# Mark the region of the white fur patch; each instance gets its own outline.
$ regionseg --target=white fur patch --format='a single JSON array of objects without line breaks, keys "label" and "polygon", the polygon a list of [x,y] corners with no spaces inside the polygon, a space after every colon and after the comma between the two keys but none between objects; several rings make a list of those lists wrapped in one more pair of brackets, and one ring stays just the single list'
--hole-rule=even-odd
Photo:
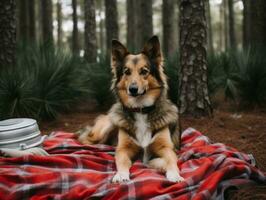
[{"label": "white fur patch", "polygon": [[180,176],[181,175],[177,172],[179,171],[173,170],[168,170],[166,173],[166,177],[169,181],[174,182],[180,182],[184,181],[184,178]]},{"label": "white fur patch", "polygon": [[153,97],[147,95],[143,95],[145,96],[139,98],[137,97],[130,97],[128,98],[128,102],[127,102],[129,107],[137,108],[140,107],[150,106],[154,104],[155,100]]},{"label": "white fur patch", "polygon": [[136,113],[135,116],[136,137],[137,141],[140,146],[144,148],[148,146],[150,144],[152,137],[151,131],[149,127],[149,125],[147,119],[147,114],[144,114]]},{"label": "white fur patch", "polygon": [[149,154],[147,150],[147,146],[151,143],[152,139],[152,134],[150,129],[149,126],[147,119],[147,114],[143,114],[137,113],[135,115],[136,138],[136,143],[144,149],[143,161],[146,165],[148,163],[149,159]]},{"label": "white fur patch", "polygon": [[112,181],[114,183],[119,183],[126,182],[130,180],[129,176],[129,172],[117,172],[113,178]]}]

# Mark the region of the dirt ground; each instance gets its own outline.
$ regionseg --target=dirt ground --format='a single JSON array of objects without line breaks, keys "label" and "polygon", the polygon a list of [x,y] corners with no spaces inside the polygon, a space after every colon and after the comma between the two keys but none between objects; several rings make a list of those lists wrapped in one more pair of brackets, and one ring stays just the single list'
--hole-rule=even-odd
[{"label": "dirt ground", "polygon": [[[258,167],[265,171],[266,171],[266,150],[265,146],[266,142],[266,112],[259,110],[254,111],[234,112],[230,111],[230,109],[221,109],[223,110],[216,109],[212,118],[206,117],[199,118],[185,117],[181,117],[182,129],[192,127],[200,131],[209,137],[214,142],[221,142],[236,148],[245,153],[253,154],[256,159]],[[44,122],[40,123],[40,127],[43,133],[47,134],[53,131],[62,130],[69,132],[74,132],[84,127],[89,124],[92,124],[95,118],[100,114],[105,112],[102,112],[85,109],[80,109],[74,113],[61,115],[58,120],[50,122]],[[266,186],[251,186],[229,194],[230,199],[236,199],[240,200],[249,199],[259,199],[257,200],[266,199]]]}]

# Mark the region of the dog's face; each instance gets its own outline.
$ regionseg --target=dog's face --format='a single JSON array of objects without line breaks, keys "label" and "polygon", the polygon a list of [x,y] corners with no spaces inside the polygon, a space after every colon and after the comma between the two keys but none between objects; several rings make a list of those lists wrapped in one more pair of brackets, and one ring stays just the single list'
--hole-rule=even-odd
[{"label": "dog's face", "polygon": [[153,105],[156,100],[160,96],[165,83],[165,76],[162,69],[162,56],[159,42],[158,38],[154,36],[147,42],[140,54],[134,55],[129,53],[125,46],[122,45],[119,41],[115,40],[112,41],[112,70],[114,74],[113,88],[117,93],[121,101],[125,106],[134,108],[135,107],[140,107],[149,106]]}]

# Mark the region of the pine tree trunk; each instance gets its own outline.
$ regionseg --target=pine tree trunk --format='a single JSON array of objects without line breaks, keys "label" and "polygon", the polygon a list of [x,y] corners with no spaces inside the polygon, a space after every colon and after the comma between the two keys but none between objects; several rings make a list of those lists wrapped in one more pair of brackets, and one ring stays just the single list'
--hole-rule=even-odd
[{"label": "pine tree trunk", "polygon": [[126,4],[127,8],[127,46],[130,51],[133,52],[136,50],[135,39],[137,33],[136,32],[135,26],[136,20],[135,10],[136,0],[127,0]]},{"label": "pine tree trunk", "polygon": [[119,35],[118,24],[118,18],[117,5],[117,1],[115,0],[105,0],[105,4],[106,22],[106,36],[107,56],[111,55],[110,54],[111,44],[112,39],[118,39]]},{"label": "pine tree trunk", "polygon": [[57,43],[58,47],[62,47],[62,9],[61,0],[57,0],[57,7],[56,5],[57,11]]},{"label": "pine tree trunk", "polygon": [[206,5],[207,21],[207,27],[208,25],[207,30],[208,46],[208,51],[212,54],[214,53],[213,42],[212,26],[211,15],[211,10],[209,1],[211,0],[206,0]]},{"label": "pine tree trunk", "polygon": [[264,0],[255,0],[257,1],[252,1],[251,6],[251,10],[250,8],[251,14],[251,25],[250,30],[251,30],[250,34],[250,38],[251,46],[256,47],[261,47],[265,49],[266,47],[266,5],[266,1]]},{"label": "pine tree trunk", "polygon": [[134,53],[138,53],[141,49],[143,46],[143,38],[142,40],[143,34],[143,21],[145,20],[143,20],[141,12],[142,12],[141,5],[141,0],[134,0],[134,11],[133,9],[134,14],[135,22],[132,26],[134,30],[134,35],[135,35],[133,39],[134,39],[134,44],[135,46]]},{"label": "pine tree trunk", "polygon": [[99,41],[100,45],[99,45],[101,49],[101,51],[102,55],[105,51],[106,53],[105,48],[105,25],[104,18],[101,17],[102,12],[104,12],[104,6],[103,1],[99,1],[100,5],[99,4],[100,9],[99,7],[100,13],[99,11],[99,16],[101,19],[99,24],[100,28],[100,36]]},{"label": "pine tree trunk", "polygon": [[224,7],[222,3],[220,4],[219,15],[219,19],[220,17],[219,22],[219,44],[221,53],[223,50],[224,52],[225,46],[224,42],[225,42],[224,36],[225,38],[224,33]]},{"label": "pine tree trunk", "polygon": [[228,5],[229,21],[229,39],[230,49],[234,50],[235,51],[237,47],[236,43],[235,28],[234,10],[234,4],[233,0],[228,0]]},{"label": "pine tree trunk", "polygon": [[13,65],[15,64],[15,60],[16,40],[16,15],[15,17],[16,5],[15,0],[7,0],[5,1],[0,1],[0,69],[7,66],[8,65]]},{"label": "pine tree trunk", "polygon": [[207,79],[207,52],[206,48],[207,42],[207,32],[205,12],[205,0],[181,0],[180,7],[180,48],[181,53],[180,57],[181,69],[181,73],[179,89],[179,99],[180,113],[187,114],[196,116],[211,115],[212,111],[211,105],[208,92]]},{"label": "pine tree trunk", "polygon": [[228,50],[229,46],[229,41],[228,37],[229,38],[228,23],[228,0],[223,0],[224,12],[224,36],[225,42],[224,40],[225,47],[225,51]]},{"label": "pine tree trunk", "polygon": [[43,43],[51,45],[53,45],[53,26],[52,9],[52,0],[42,0],[41,3],[41,7],[42,25],[42,29]]},{"label": "pine tree trunk", "polygon": [[153,33],[153,12],[152,8],[153,2],[152,0],[141,0],[139,4],[140,8],[140,18],[139,20],[140,24],[140,28],[141,28],[139,32],[141,35],[140,45],[143,46],[147,40],[151,37],[152,37]]},{"label": "pine tree trunk", "polygon": [[247,48],[250,46],[250,42],[251,38],[250,40],[251,28],[251,0],[243,0],[244,9],[243,12],[243,48]]},{"label": "pine tree trunk", "polygon": [[173,24],[174,18],[174,0],[163,0],[163,5],[162,20],[163,26],[163,52],[167,58],[168,58],[172,57],[175,52],[176,49],[175,44],[173,41],[175,40],[174,29],[174,22]]},{"label": "pine tree trunk", "polygon": [[36,24],[35,9],[35,0],[28,0],[29,17],[29,40],[33,42],[37,41],[36,40]]},{"label": "pine tree trunk", "polygon": [[85,60],[86,58],[87,62],[92,63],[96,62],[97,57],[96,32],[96,28],[95,9],[95,1],[93,0],[84,0],[85,8],[85,51]]},{"label": "pine tree trunk", "polygon": [[72,42],[72,50],[74,54],[78,54],[79,52],[79,48],[78,31],[78,25],[77,8],[77,0],[72,0],[72,6],[73,12],[72,17],[73,21],[73,25]]},{"label": "pine tree trunk", "polygon": [[29,9],[28,2],[29,4],[28,0],[20,0],[19,5],[19,41],[22,42],[26,42],[29,38],[29,25],[28,14],[29,12],[28,7]]}]

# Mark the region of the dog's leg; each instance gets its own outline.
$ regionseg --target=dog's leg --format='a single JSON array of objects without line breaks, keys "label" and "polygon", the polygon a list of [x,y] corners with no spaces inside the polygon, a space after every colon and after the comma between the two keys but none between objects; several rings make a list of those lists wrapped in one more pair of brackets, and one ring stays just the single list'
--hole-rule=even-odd
[{"label": "dog's leg", "polygon": [[84,144],[89,144],[104,143],[108,138],[109,133],[115,128],[110,119],[108,115],[102,115],[97,118],[94,126],[83,133],[81,135],[78,140]]},{"label": "dog's leg", "polygon": [[158,156],[159,158],[152,160],[151,160],[149,164],[153,167],[166,172],[166,177],[169,181],[176,182],[180,182],[184,180],[181,176],[180,177],[179,170],[177,164],[177,156],[175,152],[174,151],[174,146],[172,141],[171,140],[170,132],[168,128],[159,131],[155,136],[154,140],[150,146],[149,149],[150,147],[151,152]]},{"label": "dog's leg", "polygon": [[117,172],[114,177],[113,176],[112,182],[117,183],[125,182],[130,180],[130,175],[129,170],[132,164],[132,159],[139,151],[139,147],[132,141],[128,135],[124,130],[120,129],[119,131],[118,140],[118,145],[116,150],[115,159],[116,164]]}]

